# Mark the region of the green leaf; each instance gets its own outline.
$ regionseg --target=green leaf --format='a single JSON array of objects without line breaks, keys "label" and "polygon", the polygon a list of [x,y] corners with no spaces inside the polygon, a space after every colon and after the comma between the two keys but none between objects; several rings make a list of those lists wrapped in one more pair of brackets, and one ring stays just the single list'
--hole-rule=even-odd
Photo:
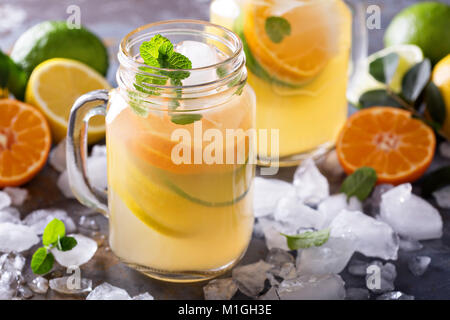
[{"label": "green leaf", "polygon": [[61,251],[69,251],[74,248],[77,244],[77,242],[75,238],[71,237],[65,237],[67,236],[60,238],[57,244],[57,249]]},{"label": "green leaf", "polygon": [[416,101],[419,96],[426,86],[430,79],[431,71],[431,65],[430,60],[426,59],[421,62],[413,66],[405,75],[402,80],[402,95],[408,100],[412,102]]},{"label": "green leaf", "polygon": [[379,89],[375,90],[371,90],[364,93],[360,96],[359,101],[359,108],[365,108],[375,106],[384,106],[401,107],[401,104],[391,97],[387,91],[383,89]]},{"label": "green leaf", "polygon": [[361,167],[352,174],[345,179],[340,189],[340,192],[345,193],[348,199],[349,197],[356,196],[361,202],[368,197],[376,183],[377,179],[377,175],[375,170],[370,167]]},{"label": "green leaf", "polygon": [[[140,47],[140,54],[144,61],[148,66],[157,67],[161,67],[158,61],[160,54],[160,47],[163,52],[167,51],[170,47],[167,46],[167,42],[171,42],[166,38],[158,34],[157,34],[148,41],[142,43]],[[172,48],[173,51],[173,45]]]},{"label": "green leaf", "polygon": [[369,66],[369,73],[377,80],[388,85],[391,81],[395,73],[399,63],[399,55],[395,51],[383,57],[381,57],[371,62]]},{"label": "green leaf", "polygon": [[220,79],[226,76],[228,72],[226,68],[224,66],[220,66],[216,69],[216,73],[219,79]]},{"label": "green leaf", "polygon": [[281,234],[286,237],[287,243],[288,248],[292,250],[303,249],[308,248],[314,246],[320,246],[327,242],[329,238],[330,234],[330,229],[325,229],[318,231],[310,231],[297,235],[291,235]]},{"label": "green leaf", "polygon": [[265,30],[270,39],[275,43],[279,43],[283,40],[285,36],[287,36],[291,34],[291,26],[290,24],[284,17],[271,16],[266,19],[265,24]]},{"label": "green leaf", "polygon": [[421,186],[422,196],[426,197],[430,196],[433,192],[446,186],[450,184],[450,166],[446,166],[441,168],[426,175],[423,179]]},{"label": "green leaf", "polygon": [[192,68],[192,64],[190,60],[185,56],[177,52],[174,52],[169,56],[168,61],[168,68],[175,69],[190,69]]},{"label": "green leaf", "polygon": [[65,236],[65,227],[64,223],[60,220],[55,218],[56,219],[54,219],[48,223],[44,230],[42,241],[44,246],[48,246],[55,243],[61,238]]},{"label": "green leaf", "polygon": [[8,83],[9,77],[9,60],[10,58],[2,52],[0,50],[0,88],[6,88]]},{"label": "green leaf", "polygon": [[438,87],[432,82],[429,82],[426,88],[425,92],[425,96],[426,110],[432,120],[440,125],[443,125],[446,119],[447,115],[446,105]]},{"label": "green leaf", "polygon": [[41,247],[33,254],[31,262],[31,268],[34,273],[40,275],[48,273],[52,268],[54,263],[54,257],[52,253],[48,252],[46,248],[42,247]]},{"label": "green leaf", "polygon": [[171,121],[176,124],[183,125],[190,124],[201,119],[203,115],[199,114],[188,114],[178,113],[180,114],[175,114],[171,116]]}]

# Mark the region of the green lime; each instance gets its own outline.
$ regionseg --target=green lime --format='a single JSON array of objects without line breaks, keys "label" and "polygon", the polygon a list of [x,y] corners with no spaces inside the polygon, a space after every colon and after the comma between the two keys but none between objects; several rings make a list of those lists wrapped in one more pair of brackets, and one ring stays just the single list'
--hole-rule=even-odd
[{"label": "green lime", "polygon": [[46,60],[53,58],[65,58],[77,60],[86,64],[105,76],[108,68],[108,56],[106,47],[98,37],[84,27],[77,29],[71,29],[65,21],[45,21],[29,29],[19,38],[15,44],[10,57],[29,75],[37,65]]},{"label": "green lime", "polygon": [[24,94],[27,82],[27,76],[25,72],[7,55],[0,51],[0,87],[2,88],[7,87],[9,91],[17,98],[15,99],[24,100]]},{"label": "green lime", "polygon": [[450,6],[446,4],[437,2],[422,2],[411,6],[398,13],[391,22],[385,34],[384,41],[386,46],[398,44],[414,44],[420,47],[424,53],[434,64],[450,53]]}]

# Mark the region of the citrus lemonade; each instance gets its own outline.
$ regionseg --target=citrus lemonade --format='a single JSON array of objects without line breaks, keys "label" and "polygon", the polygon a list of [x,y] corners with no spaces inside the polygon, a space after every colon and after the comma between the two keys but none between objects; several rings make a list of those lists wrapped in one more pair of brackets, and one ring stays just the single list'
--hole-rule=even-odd
[{"label": "citrus lemonade", "polygon": [[[172,132],[181,127],[194,135],[194,124],[178,125],[173,123],[168,115],[149,113],[147,117],[142,117],[134,113],[129,106],[122,107],[125,102],[118,92],[111,100],[108,113],[115,114],[115,107],[121,111],[111,120],[107,119],[108,169],[109,185],[110,241],[112,251],[127,263],[148,267],[154,271],[163,270],[167,272],[181,273],[195,270],[208,271],[232,264],[244,253],[251,235],[253,224],[251,184],[253,169],[252,164],[174,164],[171,158],[172,149],[178,143],[170,140]],[[245,89],[241,96],[237,96],[228,103],[204,112],[200,121],[204,131],[211,128],[220,130],[231,129],[249,129],[252,125],[253,110],[251,93]],[[192,155],[196,142],[192,139]]]},{"label": "citrus lemonade", "polygon": [[[351,44],[351,29],[352,19],[350,10],[342,0],[241,0],[240,5],[240,14],[236,17],[232,26],[243,42],[249,71],[248,81],[255,91],[257,99],[256,125],[258,129],[279,129],[279,150],[280,164],[300,160],[307,154],[333,145],[347,115],[346,89],[348,77],[348,67]],[[230,20],[221,18],[220,12],[214,12],[214,7],[222,6],[211,6],[211,16],[212,22],[222,23]],[[269,151],[269,157],[274,159],[276,155],[271,155]],[[272,150],[269,146],[265,146],[266,150]]]}]

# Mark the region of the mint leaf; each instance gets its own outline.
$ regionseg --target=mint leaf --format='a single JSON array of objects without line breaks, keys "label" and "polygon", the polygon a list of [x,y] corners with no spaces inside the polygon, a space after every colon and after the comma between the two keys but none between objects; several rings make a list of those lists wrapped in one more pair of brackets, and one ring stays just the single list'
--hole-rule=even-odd
[{"label": "mint leaf", "polygon": [[375,170],[370,167],[361,167],[345,179],[340,189],[340,192],[345,193],[348,199],[349,197],[356,196],[361,202],[368,197],[376,183],[377,179],[377,175]]},{"label": "mint leaf", "polygon": [[61,251],[69,251],[74,248],[77,244],[77,242],[75,238],[71,237],[65,237],[67,236],[60,238],[57,244],[57,249]]},{"label": "mint leaf", "polygon": [[265,30],[270,39],[275,43],[279,43],[283,40],[285,36],[287,36],[291,34],[291,26],[290,24],[284,17],[271,16],[266,19],[265,24]]},{"label": "mint leaf", "polygon": [[55,218],[56,219],[54,219],[48,223],[44,230],[42,241],[44,246],[48,246],[57,242],[59,238],[61,238],[65,236],[65,227],[64,223],[60,220]]},{"label": "mint leaf", "polygon": [[[144,61],[148,66],[157,67],[161,67],[161,66],[158,60],[160,53],[160,47],[164,46],[163,47],[162,51],[167,50],[167,45],[163,46],[164,43],[170,42],[168,39],[158,34],[157,34],[148,41],[142,43],[140,47],[140,54]],[[173,51],[173,45],[172,48]]]},{"label": "mint leaf", "polygon": [[174,69],[192,69],[192,64],[190,60],[185,56],[177,52],[173,52],[169,57],[167,62],[169,66],[169,68]]},{"label": "mint leaf", "polygon": [[171,116],[171,121],[176,124],[183,125],[190,124],[201,119],[203,115],[199,114],[183,114],[179,113],[181,114],[175,114]]},{"label": "mint leaf", "polygon": [[48,252],[46,248],[41,247],[34,253],[32,257],[31,264],[32,271],[36,274],[40,274],[40,275],[48,273],[52,268],[54,263],[54,257],[52,253]]},{"label": "mint leaf", "polygon": [[381,57],[371,62],[369,66],[369,71],[372,76],[378,81],[389,85],[397,69],[399,62],[399,55],[395,51],[383,57]]},{"label": "mint leaf", "polygon": [[291,235],[281,234],[286,237],[288,249],[292,250],[303,249],[308,248],[314,246],[320,246],[327,242],[329,238],[330,234],[330,229],[325,229],[318,231],[310,231],[297,235]]}]

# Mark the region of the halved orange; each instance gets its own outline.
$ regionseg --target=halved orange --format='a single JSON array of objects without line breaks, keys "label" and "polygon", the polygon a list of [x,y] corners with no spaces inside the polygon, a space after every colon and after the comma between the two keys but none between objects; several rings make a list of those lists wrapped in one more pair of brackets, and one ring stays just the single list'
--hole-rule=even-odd
[{"label": "halved orange", "polygon": [[[333,1],[307,1],[303,3],[283,5],[275,0],[267,0],[263,1],[248,1],[244,9],[245,15],[244,35],[252,54],[265,70],[273,77],[287,83],[296,85],[305,83],[314,78],[326,65],[331,58],[338,52],[340,20],[338,12],[348,11],[344,4]],[[272,41],[266,31],[266,19],[274,16],[281,17],[288,21],[291,27],[290,34],[278,43]]]},{"label": "halved orange", "polygon": [[33,106],[10,99],[0,99],[0,187],[13,186],[19,186],[31,180],[42,168],[46,162],[51,145],[51,133],[47,122],[44,116]]},{"label": "halved orange", "polygon": [[390,183],[395,185],[414,181],[421,177],[429,166],[433,158],[436,144],[436,139],[432,129],[419,120],[412,118],[411,113],[405,110],[389,107],[374,107],[355,112],[347,121],[339,136],[336,147],[339,160],[347,174],[351,174],[357,169],[364,166],[372,167],[378,174],[378,183]]}]

